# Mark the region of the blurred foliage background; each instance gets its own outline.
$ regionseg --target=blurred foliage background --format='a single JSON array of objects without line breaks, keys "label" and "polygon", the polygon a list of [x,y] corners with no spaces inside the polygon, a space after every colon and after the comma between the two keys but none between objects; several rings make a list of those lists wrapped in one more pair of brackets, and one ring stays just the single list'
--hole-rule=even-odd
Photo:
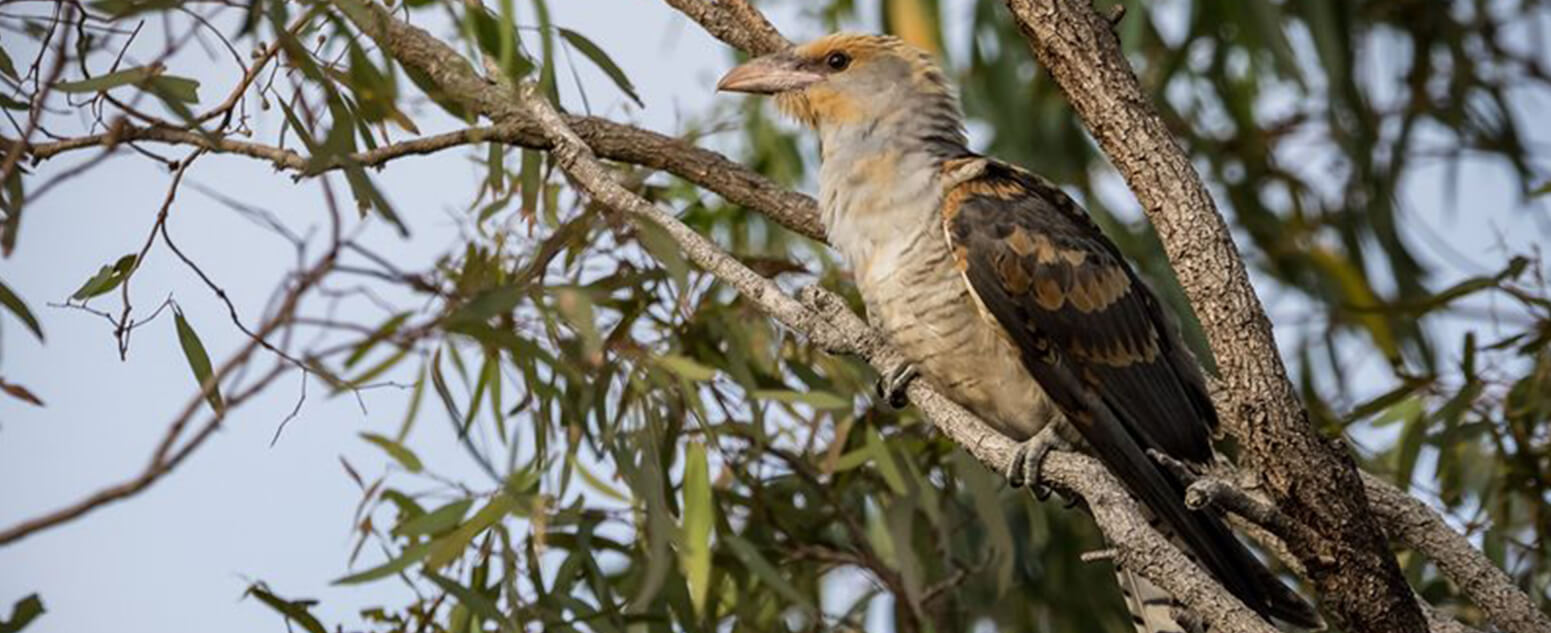
[{"label": "blurred foliage background", "polygon": [[[362,611],[365,629],[389,631],[1064,631],[1131,630],[1107,563],[1080,563],[1078,554],[1103,547],[1086,516],[1011,490],[913,414],[873,406],[869,368],[810,347],[686,264],[667,236],[633,226],[575,197],[541,151],[491,143],[442,152],[483,176],[478,191],[449,191],[464,238],[427,270],[399,270],[392,258],[353,236],[286,233],[300,257],[339,253],[302,314],[285,318],[282,363],[336,395],[392,383],[413,393],[396,434],[362,434],[396,465],[385,477],[355,477],[363,493],[337,581],[369,593],[384,582],[411,586],[415,598]],[[1536,0],[1301,0],[1294,2],[1130,2],[1117,29],[1146,89],[1215,192],[1278,324],[1278,336],[1313,416],[1325,432],[1348,437],[1364,465],[1438,506],[1543,606],[1550,601],[1551,303],[1542,255],[1453,240],[1404,195],[1415,179],[1445,174],[1443,207],[1464,218],[1482,211],[1453,192],[1468,160],[1503,166],[1542,236],[1551,235],[1545,204],[1551,156],[1531,117],[1547,117],[1550,12]],[[44,96],[39,138],[72,110],[89,112],[88,132],[112,130],[117,118],[220,136],[252,135],[256,109],[284,116],[273,142],[313,156],[308,168],[465,118],[454,102],[380,51],[329,4],[244,2],[189,8],[174,2],[104,0],[13,8],[0,67],[11,137],[28,128],[29,104]],[[1044,174],[1076,194],[1182,315],[1189,313],[1155,237],[999,4],[915,0],[787,1],[760,5],[800,16],[802,34],[848,29],[892,32],[938,53],[960,84],[976,147]],[[490,56],[509,76],[536,79],[572,113],[633,94],[632,79],[608,54],[609,44],[551,23],[544,0],[406,1],[394,9],[472,57]],[[844,271],[823,247],[681,181],[620,164],[620,177],[758,269],[792,286],[817,281],[856,298]],[[734,100],[690,118],[686,134],[789,186],[811,190],[815,147],[759,100]],[[278,57],[223,115],[160,59],[207,38]],[[112,62],[140,21],[194,16],[209,23],[127,70]],[[372,171],[348,164],[333,176],[339,201],[392,226],[409,216],[377,192]],[[1415,588],[1429,601],[1477,626],[1481,617],[1424,558],[1397,551]],[[409,431],[425,424],[451,429],[482,477],[448,477],[463,467],[422,459]],[[23,166],[6,172],[2,244],[24,241],[28,195],[49,188]],[[137,260],[110,262],[67,303],[113,315]],[[257,579],[250,594],[305,631],[334,630],[311,613],[312,601]],[[616,96],[570,91],[559,59],[595,65],[616,82]],[[178,313],[178,334],[197,378],[212,371],[196,332]],[[37,329],[26,298],[3,291],[10,324]],[[173,162],[164,149],[135,146],[148,160]],[[1199,355],[1211,364],[1198,330],[1186,327]],[[31,67],[13,42],[33,40]],[[3,382],[9,395],[26,399],[26,387]],[[50,77],[52,59],[71,62]]]}]

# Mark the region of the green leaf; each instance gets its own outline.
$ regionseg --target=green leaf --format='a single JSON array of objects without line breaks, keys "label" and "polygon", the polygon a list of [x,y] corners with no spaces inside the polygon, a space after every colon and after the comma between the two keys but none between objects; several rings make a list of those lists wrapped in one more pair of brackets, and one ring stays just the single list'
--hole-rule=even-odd
[{"label": "green leaf", "polygon": [[391,531],[393,535],[413,538],[422,535],[439,535],[457,526],[473,503],[473,499],[460,499],[447,504],[427,513],[414,516],[400,524]]},{"label": "green leaf", "polygon": [[575,330],[582,342],[584,356],[590,360],[597,360],[602,348],[602,340],[596,325],[596,319],[593,301],[587,293],[573,288],[562,288],[555,291],[555,305],[561,315]]},{"label": "green leaf", "polygon": [[4,193],[0,200],[0,211],[4,211],[5,217],[0,223],[0,256],[9,257],[14,249],[25,204],[25,189],[22,179],[23,169],[15,169],[0,187],[0,193]]},{"label": "green leaf", "polygon": [[298,624],[309,633],[328,633],[324,626],[309,612],[309,607],[316,601],[288,601],[273,594],[257,585],[249,587],[247,594],[254,596],[264,603]]},{"label": "green leaf", "polygon": [[17,316],[23,323],[40,341],[45,339],[39,323],[33,314],[21,299],[7,286],[0,281],[0,304]]},{"label": "green leaf", "polygon": [[426,557],[431,550],[432,542],[423,542],[406,547],[399,556],[379,566],[334,580],[331,584],[338,585],[358,584],[383,578],[403,571]]},{"label": "green leaf", "polygon": [[675,355],[665,355],[655,359],[656,363],[666,369],[688,380],[702,382],[711,380],[716,376],[716,371],[697,362],[687,357]]},{"label": "green leaf", "polygon": [[595,491],[609,498],[622,503],[630,503],[630,498],[614,488],[594,474],[590,470],[585,464],[579,462],[574,455],[568,455],[567,459],[574,471],[582,477],[584,484]]},{"label": "green leaf", "polygon": [[410,472],[417,473],[421,471],[423,466],[419,458],[409,449],[398,442],[377,434],[364,432],[359,435],[364,439],[380,447]]},{"label": "green leaf", "polygon": [[955,450],[952,457],[956,473],[962,485],[970,491],[976,513],[985,532],[986,557],[995,570],[997,594],[1002,594],[1012,587],[1017,559],[1017,549],[998,494],[1001,488],[1000,480],[980,464],[964,450]]},{"label": "green leaf", "polygon": [[448,593],[456,597],[461,604],[475,615],[484,620],[500,621],[504,618],[495,603],[490,597],[438,574],[433,571],[427,571],[422,575]]},{"label": "green leaf", "polygon": [[442,401],[447,411],[449,418],[453,420],[462,420],[463,416],[460,412],[450,390],[447,385],[441,369],[441,352],[439,348],[432,358],[430,372],[433,385],[439,397]]},{"label": "green leaf", "polygon": [[454,531],[431,542],[430,554],[426,560],[426,568],[432,570],[439,569],[462,554],[476,536],[505,517],[517,505],[511,493],[503,490],[497,494],[467,522],[461,525]]},{"label": "green leaf", "polygon": [[16,633],[22,630],[38,616],[46,611],[38,594],[34,593],[14,603],[9,618],[0,622],[0,633]]},{"label": "green leaf", "polygon": [[135,268],[136,260],[136,254],[127,254],[118,259],[114,264],[102,266],[97,273],[81,286],[70,298],[80,301],[107,293],[115,288],[126,279]]},{"label": "green leaf", "polygon": [[532,71],[534,67],[533,63],[520,53],[520,37],[511,19],[509,3],[503,3],[502,10],[503,15],[496,15],[484,7],[476,4],[465,5],[470,7],[465,17],[472,29],[474,38],[479,48],[495,59],[505,75],[515,83]]},{"label": "green leaf", "polygon": [[521,301],[525,294],[525,289],[518,286],[504,286],[482,292],[459,307],[445,319],[444,324],[451,326],[467,323],[483,323],[496,316],[510,313]]},{"label": "green leaf", "polygon": [[393,503],[405,521],[426,514],[423,508],[411,497],[397,490],[389,488],[385,490],[380,494],[380,498]]},{"label": "green leaf", "polygon": [[163,99],[185,104],[193,104],[199,101],[197,90],[200,84],[195,80],[177,76],[159,75],[154,77],[147,83],[147,87]]},{"label": "green leaf", "polygon": [[759,553],[755,546],[736,534],[727,535],[724,540],[743,565],[763,582],[787,600],[812,614],[817,611],[813,604],[789,582],[785,579],[775,567]]},{"label": "green leaf", "polygon": [[633,101],[640,107],[645,107],[627,76],[599,46],[581,34],[566,28],[556,28],[558,32],[566,42],[596,65]]},{"label": "green leaf", "polygon": [[334,386],[335,393],[350,389],[357,389],[376,379],[394,367],[408,355],[412,348],[405,347],[398,349],[381,360],[347,381]]},{"label": "green leaf", "polygon": [[353,348],[351,354],[344,362],[345,367],[351,367],[364,358],[374,346],[395,334],[413,312],[407,311],[393,315]]},{"label": "green leaf", "polygon": [[224,413],[224,405],[217,385],[211,382],[213,374],[210,360],[202,343],[194,330],[188,323],[180,309],[175,308],[174,313],[177,334],[180,344],[198,384],[203,388],[208,384],[208,390],[205,394],[206,400],[217,413]]},{"label": "green leaf", "polygon": [[849,409],[854,405],[851,400],[830,392],[818,391],[801,392],[788,390],[756,390],[751,393],[752,398],[795,404],[806,404],[818,409]]},{"label": "green leaf", "polygon": [[868,428],[866,435],[867,448],[872,454],[874,463],[878,471],[890,488],[897,494],[903,495],[907,492],[905,481],[886,445],[875,429]]},{"label": "green leaf", "polygon": [[671,275],[677,287],[682,291],[688,288],[687,280],[690,270],[690,266],[677,242],[661,227],[653,223],[642,223],[637,228],[637,240]]},{"label": "green leaf", "polygon": [[172,9],[176,8],[181,4],[180,0],[95,0],[88,5],[95,11],[106,14],[110,19],[118,19],[150,11]]},{"label": "green leaf", "polygon": [[682,541],[681,560],[695,613],[703,615],[706,601],[709,593],[712,556],[710,542],[715,521],[714,516],[716,511],[711,491],[705,445],[694,441],[687,446],[683,491]]},{"label": "green leaf", "polygon": [[14,80],[20,80],[12,60],[8,53],[2,48],[0,48],[0,72]]},{"label": "green leaf", "polygon": [[155,75],[160,70],[152,66],[138,66],[87,79],[59,83],[54,86],[56,90],[68,93],[89,93],[102,91],[129,84],[138,84]]},{"label": "green leaf", "polygon": [[1537,197],[1551,194],[1551,182],[1550,180],[1529,192],[1529,197]]},{"label": "green leaf", "polygon": [[[1391,390],[1353,408],[1343,420],[1348,423],[1358,421],[1378,413],[1389,410],[1392,406],[1410,397],[1418,390],[1429,385],[1429,381],[1419,380],[1405,380],[1402,384]],[[1389,418],[1383,422],[1393,422],[1399,418]]]},{"label": "green leaf", "polygon": [[1408,488],[1413,478],[1416,463],[1424,440],[1427,434],[1427,418],[1422,415],[1414,415],[1407,422],[1403,429],[1399,444],[1399,449],[1396,455],[1396,478],[1395,483],[1403,489]]},{"label": "green leaf", "polygon": [[520,166],[521,212],[525,217],[532,217],[537,214],[537,201],[542,187],[541,158],[540,152],[530,149],[523,149],[521,156]]}]

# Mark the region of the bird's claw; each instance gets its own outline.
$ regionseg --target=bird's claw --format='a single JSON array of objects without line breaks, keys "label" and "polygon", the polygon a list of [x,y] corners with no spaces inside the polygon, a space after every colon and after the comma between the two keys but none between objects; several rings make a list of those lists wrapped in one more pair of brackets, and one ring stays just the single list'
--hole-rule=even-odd
[{"label": "bird's claw", "polygon": [[906,390],[910,382],[919,376],[919,372],[913,364],[901,364],[890,371],[879,377],[875,387],[877,395],[891,410],[899,410],[908,406],[909,402]]},{"label": "bird's claw", "polygon": [[1038,500],[1042,501],[1048,498],[1052,492],[1051,488],[1043,483],[1040,472],[1044,460],[1051,450],[1070,450],[1070,444],[1057,433],[1055,424],[1049,424],[1033,437],[1017,447],[1006,472],[1006,478],[1012,487],[1029,487]]}]

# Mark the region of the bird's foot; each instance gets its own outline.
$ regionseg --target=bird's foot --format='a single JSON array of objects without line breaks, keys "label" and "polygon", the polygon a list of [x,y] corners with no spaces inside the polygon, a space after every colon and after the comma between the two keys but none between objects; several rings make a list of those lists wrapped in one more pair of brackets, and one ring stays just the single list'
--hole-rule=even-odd
[{"label": "bird's foot", "polygon": [[1051,450],[1068,450],[1072,447],[1057,431],[1055,423],[1047,425],[1033,437],[1018,446],[1005,474],[1010,485],[1014,487],[1029,487],[1037,498],[1042,501],[1051,495],[1052,490],[1042,482],[1040,471],[1044,460]]},{"label": "bird's foot", "polygon": [[906,390],[910,382],[919,376],[919,372],[913,364],[900,364],[879,378],[875,386],[877,397],[892,410],[899,410],[908,406],[909,402]]}]

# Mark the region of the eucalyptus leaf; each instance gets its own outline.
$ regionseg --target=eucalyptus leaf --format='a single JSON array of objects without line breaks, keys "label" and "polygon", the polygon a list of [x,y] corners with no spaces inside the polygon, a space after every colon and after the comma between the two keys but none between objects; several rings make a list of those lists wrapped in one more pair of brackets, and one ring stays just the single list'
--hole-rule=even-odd
[{"label": "eucalyptus leaf", "polygon": [[225,406],[219,391],[219,386],[212,381],[213,373],[211,362],[203,344],[194,329],[188,322],[180,309],[175,309],[174,316],[177,338],[198,385],[204,390],[204,396],[208,404],[218,413],[224,413]]}]

